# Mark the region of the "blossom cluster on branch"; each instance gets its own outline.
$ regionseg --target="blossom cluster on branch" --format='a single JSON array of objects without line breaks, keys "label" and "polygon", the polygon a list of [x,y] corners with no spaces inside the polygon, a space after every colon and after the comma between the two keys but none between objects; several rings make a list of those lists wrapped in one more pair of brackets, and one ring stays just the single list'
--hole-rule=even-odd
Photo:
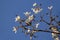
[{"label": "blossom cluster on branch", "polygon": [[[46,32],[51,33],[53,38],[55,39],[53,40],[59,40],[60,31],[59,31],[58,27],[56,27],[58,26],[60,26],[60,21],[56,21],[56,18],[58,18],[58,16],[54,17],[53,15],[52,17],[52,10],[53,6],[52,5],[48,7],[48,9],[50,12],[49,11],[50,14],[47,13],[46,16],[49,15],[50,21],[48,23],[46,20],[45,21],[43,17],[45,16],[40,16],[40,19],[36,20],[37,19],[35,15],[36,15],[43,11],[43,7],[42,9],[41,5],[39,5],[36,3],[34,3],[33,6],[34,7],[30,9],[35,13],[33,14],[30,13],[32,12],[28,12],[28,11],[24,13],[26,17],[26,19],[22,19],[19,15],[16,16],[15,21],[15,22],[19,22],[21,24],[19,26],[13,27],[13,31],[16,33],[18,32],[16,31],[20,28],[24,29],[21,31],[27,35],[30,35],[30,40],[32,40],[33,37],[36,38],[35,33],[40,32]],[[47,24],[48,26],[49,24],[49,30],[44,30],[38,29],[38,28],[40,24],[40,22],[43,22]],[[56,23],[58,25],[56,26],[52,23],[53,21],[56,22]],[[36,18],[36,19],[35,20],[35,18]],[[47,18],[47,20],[48,20],[48,19]]]}]

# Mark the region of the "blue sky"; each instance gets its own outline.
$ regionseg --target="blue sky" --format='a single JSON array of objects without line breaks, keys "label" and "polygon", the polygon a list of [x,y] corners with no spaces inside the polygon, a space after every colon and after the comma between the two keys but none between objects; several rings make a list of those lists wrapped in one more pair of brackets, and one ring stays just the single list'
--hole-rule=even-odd
[{"label": "blue sky", "polygon": [[[21,30],[17,30],[19,31],[15,34],[12,30],[13,26],[17,26],[19,24],[15,22],[14,19],[16,15],[17,14],[21,16],[22,17],[24,17],[24,14],[23,13],[27,11],[31,11],[32,6],[33,8],[32,4],[36,2],[37,3],[39,4],[42,3],[42,8],[44,8],[44,11],[42,13],[49,11],[47,9],[47,8],[49,5],[53,5],[53,14],[58,15],[60,15],[60,0],[0,0],[0,40],[29,40],[29,36],[26,36],[23,32],[22,34]],[[53,40],[50,33],[37,33],[36,35],[39,37],[33,40],[38,40],[36,39],[41,40]],[[49,2],[52,1],[52,3]],[[42,26],[41,28],[43,28]]]}]

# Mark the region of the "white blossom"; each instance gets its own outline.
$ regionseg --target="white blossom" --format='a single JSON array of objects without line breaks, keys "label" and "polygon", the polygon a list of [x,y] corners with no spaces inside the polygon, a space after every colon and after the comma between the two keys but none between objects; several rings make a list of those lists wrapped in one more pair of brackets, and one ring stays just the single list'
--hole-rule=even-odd
[{"label": "white blossom", "polygon": [[27,18],[25,22],[28,23],[31,21],[28,19]]},{"label": "white blossom", "polygon": [[28,17],[28,20],[27,18],[25,22],[27,23],[31,22],[34,18],[34,16],[32,15]]},{"label": "white blossom", "polygon": [[30,10],[34,10],[32,11],[36,14],[42,11],[44,9],[40,8],[33,8]]},{"label": "white blossom", "polygon": [[15,18],[15,22],[20,20],[20,16],[18,16]]},{"label": "white blossom", "polygon": [[59,40],[59,37],[58,37],[54,40]]},{"label": "white blossom", "polygon": [[27,16],[28,16],[32,13],[30,12],[25,12],[24,14]]},{"label": "white blossom", "polygon": [[29,34],[30,30],[29,28],[27,32],[28,32]]},{"label": "white blossom", "polygon": [[52,33],[52,38],[54,38],[54,40],[59,40],[58,34]]},{"label": "white blossom", "polygon": [[13,31],[16,33],[17,32],[17,28],[15,27],[13,27]]},{"label": "white blossom", "polygon": [[38,22],[36,25],[36,28],[38,28],[39,24]]},{"label": "white blossom", "polygon": [[[58,34],[54,33],[52,33],[52,38],[54,38],[54,40],[59,40]],[[53,32],[57,32],[58,33],[59,32],[56,27],[52,27],[51,29]]]},{"label": "white blossom", "polygon": [[30,21],[34,19],[34,16],[32,15],[27,18],[30,20]]},{"label": "white blossom", "polygon": [[32,40],[32,36],[30,36],[30,40]]},{"label": "white blossom", "polygon": [[49,6],[48,8],[50,11],[53,7],[54,6]]},{"label": "white blossom", "polygon": [[36,6],[37,4],[38,3],[34,3],[33,6]]}]

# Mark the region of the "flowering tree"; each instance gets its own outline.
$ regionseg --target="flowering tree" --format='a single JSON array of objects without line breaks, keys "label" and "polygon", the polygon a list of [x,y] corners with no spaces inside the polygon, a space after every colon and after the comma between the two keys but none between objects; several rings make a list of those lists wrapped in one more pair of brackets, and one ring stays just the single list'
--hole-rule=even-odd
[{"label": "flowering tree", "polygon": [[[31,14],[31,12],[28,12],[28,11],[24,13],[26,17],[26,18],[23,19],[19,15],[16,15],[15,22],[18,22],[20,25],[19,26],[14,26],[13,29],[14,32],[17,33],[17,31],[19,28],[22,28],[22,32],[25,33],[26,35],[30,35],[30,40],[32,40],[33,37],[36,38],[36,36],[34,34],[38,32],[48,32],[48,33],[51,33],[52,37],[54,40],[60,40],[59,35],[60,34],[59,28],[58,27],[60,26],[60,21],[57,21],[56,18],[59,18],[59,16],[56,15],[56,16],[54,16],[52,15],[53,6],[51,5],[47,9],[49,10],[49,13],[46,13],[46,15],[43,15],[41,13],[43,11],[43,8],[41,7],[42,6],[42,4],[39,5],[36,3],[33,4],[33,8],[30,9],[33,11],[34,14]],[[49,30],[44,30],[43,29],[42,30],[37,27],[40,27],[39,25],[40,25],[40,22],[43,22],[46,23],[46,25],[48,25],[49,26]],[[49,22],[46,21],[46,20],[44,20],[44,16],[48,16],[49,17]],[[38,17],[41,18],[37,20]],[[37,14],[40,14],[40,15],[37,15]],[[54,23],[56,23],[56,25]],[[36,16],[37,15],[37,16]],[[37,16],[38,16],[38,17]],[[47,19],[48,20],[48,19]]]}]

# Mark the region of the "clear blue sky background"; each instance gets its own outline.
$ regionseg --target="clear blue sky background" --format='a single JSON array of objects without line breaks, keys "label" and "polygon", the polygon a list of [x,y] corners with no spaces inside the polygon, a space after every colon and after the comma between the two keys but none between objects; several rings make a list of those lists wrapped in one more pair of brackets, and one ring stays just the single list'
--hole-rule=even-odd
[{"label": "clear blue sky background", "polygon": [[[14,19],[16,14],[21,15],[19,16],[24,17],[24,14],[23,13],[27,11],[31,11],[32,6],[33,8],[32,4],[36,2],[37,3],[39,4],[42,3],[42,8],[44,9],[43,13],[48,11],[47,8],[48,6],[52,4],[54,8],[53,9],[53,13],[57,15],[60,15],[60,0],[0,0],[0,40],[29,40],[29,36],[27,36],[23,33],[21,33],[21,30],[17,30],[19,31],[15,34],[12,30],[13,26],[17,26],[19,24],[15,23]],[[39,36],[35,39],[33,40],[53,40],[50,33],[38,33],[35,35]],[[42,27],[40,28],[44,28],[46,27]],[[52,3],[49,2],[52,1]]]}]

